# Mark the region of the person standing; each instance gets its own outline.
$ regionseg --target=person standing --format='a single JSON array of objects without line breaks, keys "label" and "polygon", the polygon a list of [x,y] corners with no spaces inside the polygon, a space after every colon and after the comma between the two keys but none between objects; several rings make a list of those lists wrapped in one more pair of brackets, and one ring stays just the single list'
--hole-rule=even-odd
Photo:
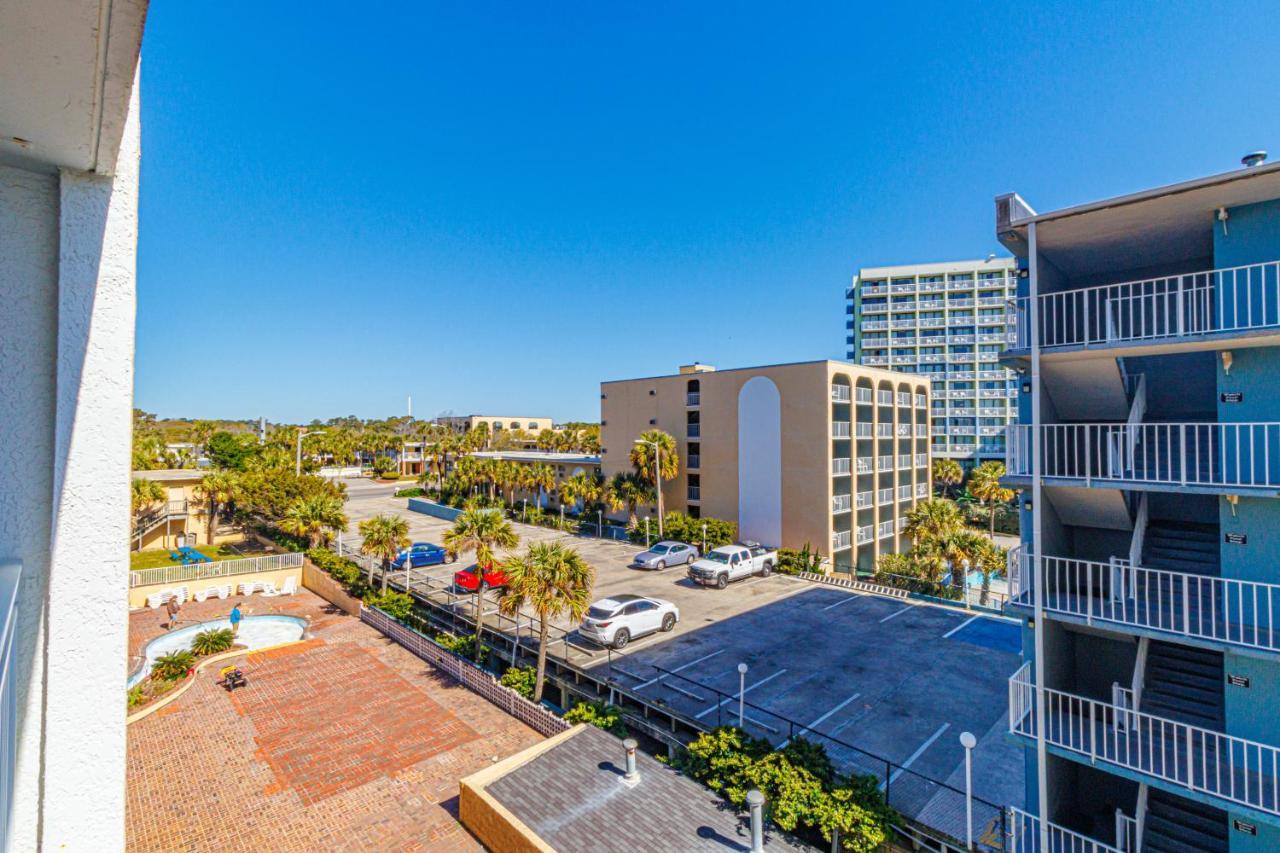
[{"label": "person standing", "polygon": [[168,621],[166,630],[171,630],[176,626],[177,618],[180,612],[180,605],[176,596],[170,596],[166,602],[166,611],[168,615]]},{"label": "person standing", "polygon": [[238,636],[238,627],[243,618],[240,610],[238,604],[234,604],[230,613],[229,618],[233,634],[233,636]]}]

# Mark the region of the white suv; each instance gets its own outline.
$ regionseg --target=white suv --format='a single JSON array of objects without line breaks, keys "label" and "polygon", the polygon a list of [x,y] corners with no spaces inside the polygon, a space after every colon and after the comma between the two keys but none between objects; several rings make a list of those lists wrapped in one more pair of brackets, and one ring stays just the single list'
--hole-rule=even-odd
[{"label": "white suv", "polygon": [[670,632],[679,621],[679,611],[675,605],[667,601],[634,595],[618,595],[597,601],[590,608],[579,629],[585,638],[617,650],[624,648],[632,639],[657,631]]}]

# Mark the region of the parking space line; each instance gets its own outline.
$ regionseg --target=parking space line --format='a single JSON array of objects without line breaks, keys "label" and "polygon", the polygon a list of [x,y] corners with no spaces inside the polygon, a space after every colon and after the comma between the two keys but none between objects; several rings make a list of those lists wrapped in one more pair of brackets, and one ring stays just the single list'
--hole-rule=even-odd
[{"label": "parking space line", "polygon": [[845,598],[832,604],[823,607],[821,610],[826,611],[842,605],[861,596],[858,594],[848,594]]},{"label": "parking space line", "polygon": [[668,675],[680,672],[693,666],[701,662],[721,654],[726,649],[721,649],[698,658],[647,681],[637,685],[634,689],[639,690],[665,679]]},{"label": "parking space line", "polygon": [[[842,702],[832,708],[796,733],[797,736],[801,736],[807,732],[811,731],[818,725],[863,695],[859,692],[854,694]],[[780,749],[786,746],[790,739],[789,737],[779,748]]]},{"label": "parking space line", "polygon": [[944,723],[910,756],[889,776],[888,780],[880,786],[882,791],[886,785],[894,781],[930,746],[950,727],[950,723]]},{"label": "parking space line", "polygon": [[[700,719],[720,707],[731,702],[737,701],[739,695],[736,693],[722,700],[715,705],[695,715],[695,718]],[[746,686],[742,693],[745,694],[781,675],[788,671],[784,668],[752,684]]]},{"label": "parking space line", "polygon": [[917,605],[909,604],[899,610],[879,620],[880,623],[884,623],[909,610]]},{"label": "parking space line", "polygon": [[945,638],[949,638],[956,633],[977,619],[981,618],[981,614],[978,614],[971,617],[955,627],[942,636]]}]

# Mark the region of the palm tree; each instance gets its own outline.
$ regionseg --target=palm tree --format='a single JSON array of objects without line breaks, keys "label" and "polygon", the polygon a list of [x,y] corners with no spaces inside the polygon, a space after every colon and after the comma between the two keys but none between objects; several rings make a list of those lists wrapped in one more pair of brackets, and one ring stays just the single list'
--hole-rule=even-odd
[{"label": "palm tree", "polygon": [[952,586],[963,594],[967,580],[967,569],[972,569],[978,566],[984,558],[989,556],[990,542],[970,529],[960,529],[936,540],[936,547],[939,553],[945,557],[951,567]]},{"label": "palm tree", "polygon": [[221,507],[233,499],[236,486],[236,477],[228,472],[216,472],[205,475],[194,491],[198,499],[205,501],[206,509],[207,544],[213,545],[218,518]]},{"label": "palm tree", "polygon": [[523,486],[534,493],[536,506],[542,507],[542,497],[555,487],[555,472],[551,465],[543,463],[526,466]]},{"label": "palm tree", "polygon": [[645,431],[639,436],[638,443],[634,443],[630,452],[630,460],[638,475],[655,490],[660,534],[664,514],[662,492],[656,487],[659,479],[670,482],[679,474],[680,463],[675,440],[671,435],[659,429]]},{"label": "palm tree", "polygon": [[975,498],[987,504],[989,511],[989,535],[994,543],[994,528],[996,512],[999,505],[1011,501],[1015,496],[1015,491],[1004,486],[999,480],[1007,473],[1004,464],[998,461],[992,460],[979,464],[971,473],[968,489]]},{"label": "palm tree", "polygon": [[484,580],[485,572],[490,570],[495,558],[494,548],[510,550],[518,545],[519,540],[510,523],[499,511],[473,508],[464,510],[455,520],[452,528],[445,532],[443,539],[445,547],[450,555],[456,557],[459,553],[475,552],[477,573],[475,618],[476,626],[475,653],[476,662],[480,663],[483,622],[483,599],[487,586]]},{"label": "palm tree", "polygon": [[628,514],[628,525],[633,528],[638,525],[637,509],[640,504],[647,503],[653,499],[653,489],[636,474],[621,472],[613,476],[610,485],[610,491],[616,501],[627,508]]},{"label": "palm tree", "polygon": [[343,510],[343,499],[335,495],[319,494],[299,499],[290,505],[280,523],[280,528],[290,535],[307,537],[310,549],[320,547],[327,541],[332,532],[346,527],[349,519]]},{"label": "palm tree", "polygon": [[143,478],[134,478],[131,483],[131,509],[133,514],[137,515],[142,511],[148,509],[154,504],[166,500],[167,493],[164,487],[157,481]]},{"label": "palm tree", "polygon": [[591,603],[595,569],[575,550],[558,543],[533,543],[524,555],[512,558],[503,565],[508,584],[499,600],[499,608],[502,613],[515,618],[526,605],[537,614],[539,621],[537,666],[533,702],[540,702],[543,693],[549,628],[551,619],[566,617],[573,624],[580,622]]},{"label": "palm tree", "polygon": [[556,445],[556,433],[551,429],[542,429],[538,434],[536,440],[536,445],[538,449],[544,452],[550,452]]},{"label": "palm tree", "polygon": [[912,540],[914,547],[918,548],[930,542],[942,540],[963,529],[963,516],[953,502],[936,498],[919,502],[907,512],[904,531]]},{"label": "palm tree", "polygon": [[963,471],[958,462],[953,459],[940,458],[933,460],[932,471],[933,482],[940,485],[944,495],[950,495],[952,487],[963,481]]},{"label": "palm tree", "polygon": [[[358,523],[358,529],[363,539],[360,548],[360,552],[382,560],[382,581],[381,590],[385,595],[390,564],[401,551],[409,546],[408,527],[407,521],[398,516],[376,515]],[[372,564],[370,564],[369,575],[369,585],[373,584]]]},{"label": "palm tree", "polygon": [[560,495],[562,504],[574,506],[578,501],[582,501],[582,510],[585,511],[588,505],[598,500],[601,492],[601,486],[596,477],[585,472],[580,471],[565,480],[560,485]]}]

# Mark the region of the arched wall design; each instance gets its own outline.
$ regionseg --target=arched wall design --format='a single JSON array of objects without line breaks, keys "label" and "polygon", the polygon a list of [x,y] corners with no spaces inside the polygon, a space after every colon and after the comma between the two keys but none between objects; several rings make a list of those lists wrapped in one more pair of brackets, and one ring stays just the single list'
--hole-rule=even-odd
[{"label": "arched wall design", "polygon": [[781,543],[781,414],[780,395],[776,385],[768,378],[759,376],[749,379],[738,393],[738,432],[739,530],[740,538],[775,546]]}]

